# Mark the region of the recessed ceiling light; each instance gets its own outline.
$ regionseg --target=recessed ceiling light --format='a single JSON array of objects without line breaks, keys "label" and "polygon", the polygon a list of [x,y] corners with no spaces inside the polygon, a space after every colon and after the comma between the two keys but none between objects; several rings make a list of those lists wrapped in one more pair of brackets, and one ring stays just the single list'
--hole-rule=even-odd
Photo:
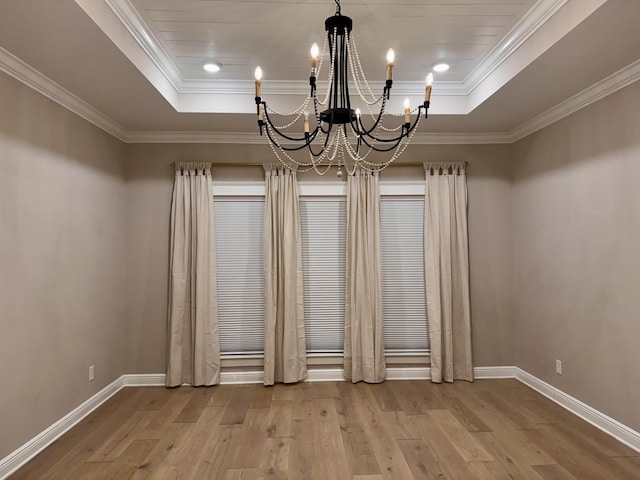
[{"label": "recessed ceiling light", "polygon": [[215,62],[208,62],[203,65],[204,70],[208,72],[217,72],[221,69],[221,65]]},{"label": "recessed ceiling light", "polygon": [[445,72],[450,69],[450,65],[445,63],[438,63],[440,64],[436,64],[433,68],[433,70],[440,73]]}]

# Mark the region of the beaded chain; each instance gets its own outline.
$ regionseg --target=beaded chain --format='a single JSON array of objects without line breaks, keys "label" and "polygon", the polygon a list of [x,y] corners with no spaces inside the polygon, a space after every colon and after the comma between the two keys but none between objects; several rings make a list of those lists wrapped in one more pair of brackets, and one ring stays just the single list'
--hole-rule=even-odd
[{"label": "beaded chain", "polygon": [[[333,133],[322,131],[318,105],[327,106],[330,100],[335,71],[335,62],[330,61],[327,90],[324,99],[320,100],[317,95],[307,95],[302,104],[291,113],[282,113],[271,107],[264,104],[269,113],[284,117],[294,117],[290,122],[282,125],[273,125],[270,120],[265,122],[270,147],[278,160],[284,165],[301,173],[313,170],[320,176],[325,176],[333,166],[344,167],[348,175],[353,175],[358,167],[370,172],[378,172],[384,170],[402,155],[415,134],[420,120],[418,116],[414,128],[409,135],[401,140],[389,159],[380,163],[369,161],[368,158],[374,150],[380,132],[397,132],[403,128],[403,123],[393,128],[384,126],[381,120],[376,127],[375,133],[367,144],[366,153],[360,151],[362,144],[355,150],[343,128],[339,128]],[[284,130],[293,127],[304,113],[306,115],[311,101],[313,108],[313,112],[318,128],[315,138],[322,147],[321,152],[316,156],[308,148],[309,162],[299,161],[281,146],[276,139],[279,130]],[[345,29],[346,49],[353,80],[357,92],[373,122],[385,115],[387,99],[385,93],[379,96],[374,94],[366,77],[362,66],[353,34]],[[326,54],[328,47],[328,36],[325,36],[316,71],[316,78],[319,78],[325,58],[334,59],[337,51],[337,41],[333,42],[329,58]],[[372,109],[373,105],[380,105],[379,113],[374,113]],[[390,116],[401,117],[405,113],[386,113]],[[334,27],[332,38],[337,38],[338,30]],[[411,114],[420,112],[419,107],[411,110]],[[325,135],[329,136],[325,144]]]}]

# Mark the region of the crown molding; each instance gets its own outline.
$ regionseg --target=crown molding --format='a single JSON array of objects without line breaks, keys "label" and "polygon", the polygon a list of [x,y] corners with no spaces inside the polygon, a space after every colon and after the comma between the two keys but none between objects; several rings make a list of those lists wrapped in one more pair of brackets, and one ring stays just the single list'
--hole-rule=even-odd
[{"label": "crown molding", "polygon": [[535,117],[509,132],[510,143],[515,142],[545,127],[550,125],[575,112],[602,99],[615,92],[639,80],[640,80],[640,59],[607,77],[548,110]]},{"label": "crown molding", "polygon": [[[200,143],[233,144],[266,145],[266,140],[257,133],[241,132],[203,132],[157,131],[155,132],[128,132],[124,141],[128,143]],[[511,137],[506,133],[415,133],[410,145],[491,144],[511,143]]]},{"label": "crown molding", "polygon": [[[134,39],[179,94],[207,94],[213,92],[225,94],[245,94],[253,90],[253,80],[237,81],[185,79],[176,65],[148,27],[146,23],[129,0],[104,0],[119,20],[131,34]],[[498,44],[483,59],[462,82],[436,82],[438,94],[467,96],[511,55],[569,0],[539,0]],[[291,95],[306,94],[308,90],[308,82],[302,81],[270,81],[263,86],[263,93],[274,95]],[[393,90],[400,95],[412,95],[421,90],[422,82],[396,82]],[[382,91],[385,82],[372,82],[371,86],[374,91]]]},{"label": "crown molding", "polygon": [[509,57],[528,39],[558,11],[568,0],[539,0],[529,11],[489,53],[480,62],[467,76],[463,82],[464,88],[467,95],[479,85]]},{"label": "crown molding", "polygon": [[181,73],[165,50],[152,32],[146,27],[146,23],[129,0],[103,0],[129,32],[166,79],[179,93],[184,82],[184,78]]},{"label": "crown molding", "polygon": [[[225,144],[264,144],[264,139],[256,133],[240,132],[154,131],[127,131],[124,127],[18,58],[0,46],[0,70],[125,143],[202,143]],[[459,144],[507,144],[515,142],[635,82],[640,80],[640,59],[537,116],[508,132],[482,133],[415,133],[412,144],[418,145]]]},{"label": "crown molding", "polygon": [[125,128],[84,101],[3,48],[0,46],[0,70],[46,97],[91,123],[120,140],[125,141],[128,133]]},{"label": "crown molding", "polygon": [[[229,80],[221,80],[185,79],[177,90],[179,94],[209,94],[213,92],[217,94],[245,95],[250,94],[253,98],[254,80],[248,80],[233,81]],[[301,80],[273,80],[263,83],[261,92],[265,95],[309,95],[309,82]],[[394,81],[392,92],[396,95],[404,96],[423,95],[425,83],[416,81]],[[443,96],[441,95],[464,96],[468,93],[463,82],[447,81],[436,81],[437,91],[434,95]],[[373,81],[368,83],[373,92],[382,92],[385,86],[385,81]],[[318,81],[317,86],[319,92],[326,91],[329,85],[327,81]],[[355,84],[349,82],[349,88],[355,91]]]}]

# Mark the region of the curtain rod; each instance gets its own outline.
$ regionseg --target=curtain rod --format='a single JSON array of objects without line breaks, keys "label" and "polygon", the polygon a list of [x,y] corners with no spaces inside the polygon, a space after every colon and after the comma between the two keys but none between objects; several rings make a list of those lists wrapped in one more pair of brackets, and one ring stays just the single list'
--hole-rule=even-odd
[{"label": "curtain rod", "polygon": [[[240,163],[228,162],[215,162],[203,162],[206,163],[211,163],[213,167],[220,166],[226,167],[229,166],[245,167],[249,166],[262,167],[266,164],[273,164],[273,162],[266,162],[262,163],[252,162],[244,162]],[[401,166],[423,166],[425,162],[395,162],[388,167]],[[172,166],[179,163],[190,163],[188,162],[172,162]],[[318,166],[328,166],[328,164],[322,164]],[[332,164],[334,166],[338,166],[333,164]]]},{"label": "curtain rod", "polygon": [[[204,163],[211,163],[213,167],[262,167],[265,165],[273,164],[273,162],[263,162],[265,163],[249,162],[238,163],[230,162],[201,162]],[[433,163],[433,164],[452,163],[462,163],[468,166],[469,162],[465,161],[461,162],[449,161],[443,162],[394,162],[386,168],[393,167],[399,167],[403,166],[408,167],[413,167],[417,166],[422,167],[426,164]],[[175,165],[181,163],[193,163],[191,162],[171,162],[171,165]],[[326,164],[321,164],[320,167],[324,167],[329,166]]]}]

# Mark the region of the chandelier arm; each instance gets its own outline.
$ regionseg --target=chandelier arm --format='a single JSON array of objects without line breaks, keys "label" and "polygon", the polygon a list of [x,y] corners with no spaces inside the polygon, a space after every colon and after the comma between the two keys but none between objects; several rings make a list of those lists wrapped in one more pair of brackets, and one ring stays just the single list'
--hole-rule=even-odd
[{"label": "chandelier arm", "polygon": [[[266,108],[265,109],[265,117],[270,127],[280,136],[290,141],[299,142],[306,142],[307,138],[306,137],[293,137],[285,134],[278,129],[272,121]],[[314,129],[314,138],[316,133]]]},{"label": "chandelier arm", "polygon": [[387,88],[388,87],[384,87],[383,98],[381,108],[373,125],[370,129],[363,128],[362,134],[370,137],[376,139],[370,133],[376,130],[381,121],[385,111],[387,95],[386,96]]},{"label": "chandelier arm", "polygon": [[[305,147],[307,142],[313,141],[317,133],[316,129],[313,134],[309,136],[309,140],[305,137],[298,138],[287,135],[283,133],[275,127],[271,121],[267,117],[267,124],[270,128],[267,128],[267,135],[271,141],[281,149],[289,151],[301,150]],[[277,142],[269,132],[273,131],[283,138],[292,142],[305,142],[305,144],[300,147],[284,147]]]},{"label": "chandelier arm", "polygon": [[404,126],[403,128],[403,132],[400,136],[393,139],[387,139],[383,140],[371,136],[371,138],[377,142],[394,143],[387,148],[380,148],[375,146],[373,141],[370,145],[366,137],[361,137],[363,142],[372,149],[377,152],[382,152],[382,153],[391,151],[398,147],[404,137],[408,136],[404,134]]},{"label": "chandelier arm", "polygon": [[[400,135],[397,137],[391,138],[389,139],[379,138],[374,135],[371,135],[371,132],[375,129],[373,128],[366,132],[363,132],[365,136],[378,142],[387,143],[393,143],[400,140],[405,137],[406,137],[415,129],[419,122],[421,112],[424,107],[421,104],[417,109],[417,114],[415,119],[412,124],[401,124],[400,126],[393,130],[394,131],[400,128],[402,129]],[[390,151],[388,150],[376,150],[379,151]],[[388,129],[384,129],[387,131],[392,131]],[[367,143],[365,139],[365,143]]]},{"label": "chandelier arm", "polygon": [[[311,140],[305,145],[308,149],[313,158],[317,158],[322,156],[325,152],[329,141],[329,137],[327,136],[324,141],[319,152],[314,152],[312,146]],[[318,131],[318,127],[317,126],[315,131],[316,135]],[[312,161],[313,163],[313,159],[312,157]]]}]

